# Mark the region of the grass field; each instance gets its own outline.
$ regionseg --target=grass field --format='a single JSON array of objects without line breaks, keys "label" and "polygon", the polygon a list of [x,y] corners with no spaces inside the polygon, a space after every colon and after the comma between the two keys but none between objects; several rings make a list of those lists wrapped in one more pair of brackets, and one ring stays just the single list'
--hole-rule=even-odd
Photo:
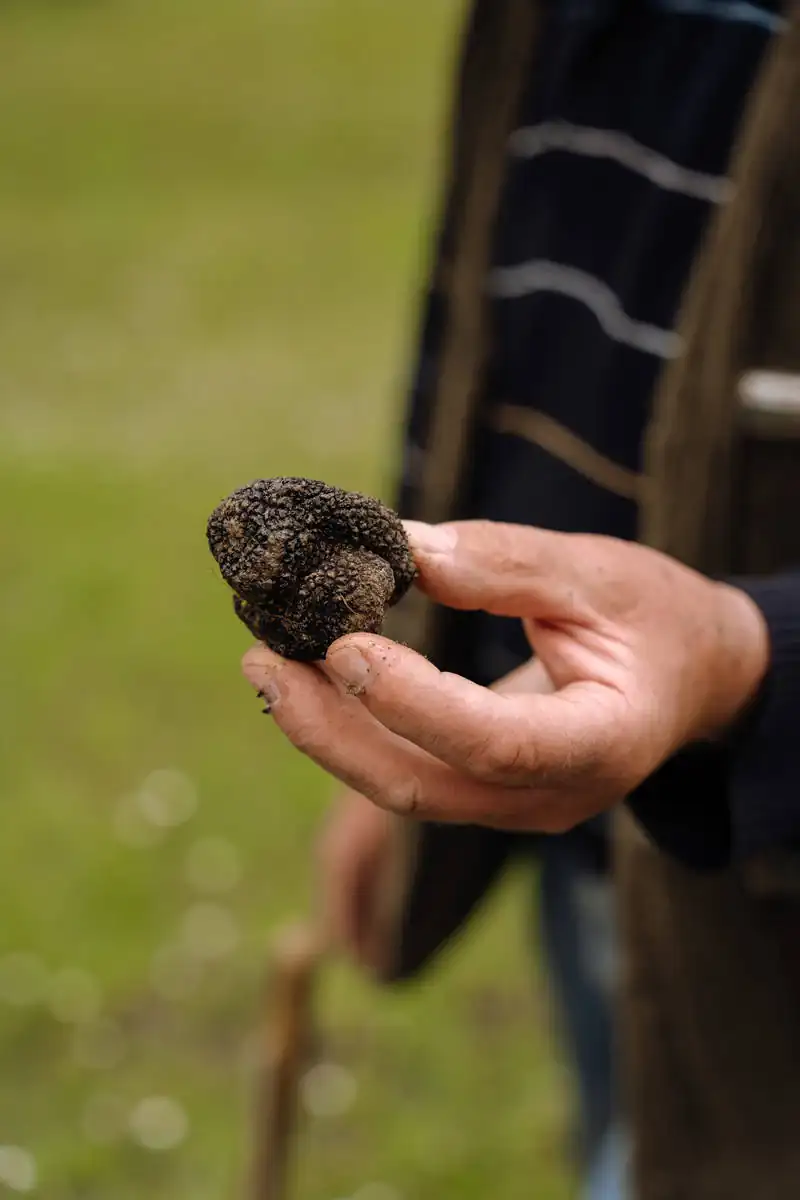
[{"label": "grass field", "polygon": [[[33,1158],[0,1148],[0,1179],[52,1200],[216,1200],[239,1195],[247,1139],[248,1061],[266,946],[282,920],[304,910],[311,892],[311,844],[331,791],[326,779],[283,745],[237,672],[246,640],[204,546],[204,517],[223,493],[257,475],[299,473],[374,491],[386,488],[434,191],[435,151],[457,7],[453,0],[103,0],[6,0],[0,8],[0,602],[2,612],[0,922],[0,1146],[20,1147]],[[562,1200],[571,1190],[561,1164],[565,1096],[540,983],[525,951],[525,880],[512,881],[459,951],[418,988],[381,995],[342,966],[327,975],[320,1003],[325,1058],[343,1068],[304,1126],[296,1200],[531,1200]]]}]

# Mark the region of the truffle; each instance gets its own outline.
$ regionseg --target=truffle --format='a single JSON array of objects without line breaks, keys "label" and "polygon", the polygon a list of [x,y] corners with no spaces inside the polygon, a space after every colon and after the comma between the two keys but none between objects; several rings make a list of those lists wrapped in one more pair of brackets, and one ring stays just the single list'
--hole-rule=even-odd
[{"label": "truffle", "polygon": [[234,610],[254,636],[285,657],[309,662],[323,658],[329,646],[339,637],[356,631],[379,632],[386,610],[406,593],[416,573],[405,531],[397,515],[376,499],[305,478],[288,477],[259,480],[237,490],[219,504],[208,520],[207,535],[210,548],[224,578],[235,593]]}]

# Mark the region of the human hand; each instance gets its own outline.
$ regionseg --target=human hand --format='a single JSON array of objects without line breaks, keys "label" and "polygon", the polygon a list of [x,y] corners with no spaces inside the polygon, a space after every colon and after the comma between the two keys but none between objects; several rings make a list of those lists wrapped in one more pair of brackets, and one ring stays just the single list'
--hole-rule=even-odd
[{"label": "human hand", "polygon": [[768,632],[759,610],[741,590],[709,580],[653,550],[609,538],[565,534],[486,522],[462,522],[439,526],[407,525],[422,587],[433,600],[448,606],[523,618],[530,643],[555,690],[550,694],[499,694],[438,670],[411,650],[374,635],[353,634],[334,644],[319,667],[287,662],[260,646],[248,652],[243,665],[248,679],[270,697],[277,725],[299,749],[384,809],[429,820],[479,823],[506,828],[555,831],[567,829],[616,803],[686,743],[718,737],[744,711],[768,669]]},{"label": "human hand", "polygon": [[318,877],[323,925],[330,943],[347,954],[361,967],[370,971],[380,971],[385,941],[381,920],[381,887],[391,868],[393,823],[396,818],[357,792],[347,789],[338,799],[324,827],[318,846]]},{"label": "human hand", "polygon": [[[317,847],[318,879],[323,926],[327,941],[349,955],[357,965],[368,971],[381,973],[386,952],[387,925],[383,920],[387,887],[391,888],[397,817],[351,789],[345,789],[335,802],[332,813],[325,822]],[[507,694],[552,691],[552,686],[540,662],[531,660],[497,682],[493,688]]]}]

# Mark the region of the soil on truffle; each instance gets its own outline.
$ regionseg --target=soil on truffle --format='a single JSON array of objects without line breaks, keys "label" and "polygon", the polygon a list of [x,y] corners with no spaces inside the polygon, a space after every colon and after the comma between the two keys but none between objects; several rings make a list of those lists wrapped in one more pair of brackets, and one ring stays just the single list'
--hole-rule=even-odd
[{"label": "soil on truffle", "polygon": [[379,632],[387,609],[401,598],[413,582],[415,567],[405,532],[397,514],[375,499],[309,479],[288,477],[256,481],[234,492],[217,506],[208,521],[208,544],[228,585],[234,590],[234,610],[254,636],[285,657],[306,661],[320,660],[334,640],[354,631]]}]

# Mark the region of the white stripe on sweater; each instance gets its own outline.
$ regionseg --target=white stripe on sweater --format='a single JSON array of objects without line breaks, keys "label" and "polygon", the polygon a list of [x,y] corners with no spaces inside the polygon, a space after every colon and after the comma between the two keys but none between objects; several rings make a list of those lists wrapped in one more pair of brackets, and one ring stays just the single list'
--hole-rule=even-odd
[{"label": "white stripe on sweater", "polygon": [[657,0],[658,7],[668,12],[682,15],[703,17],[729,23],[746,23],[761,27],[771,33],[780,32],[787,28],[788,22],[782,15],[743,0]]},{"label": "white stripe on sweater", "polygon": [[733,186],[727,178],[688,169],[637,142],[627,134],[612,130],[580,126],[559,120],[518,129],[510,136],[510,152],[520,158],[533,158],[554,151],[563,151],[587,157],[608,159],[646,178],[660,188],[716,204],[726,202],[731,198]]},{"label": "white stripe on sweater", "polygon": [[490,294],[501,299],[512,299],[539,292],[549,292],[569,297],[583,304],[590,309],[607,335],[617,341],[664,359],[676,357],[682,348],[682,340],[675,332],[635,320],[625,313],[617,296],[602,280],[575,268],[544,260],[533,260],[514,266],[496,268],[490,272],[488,283]]}]

